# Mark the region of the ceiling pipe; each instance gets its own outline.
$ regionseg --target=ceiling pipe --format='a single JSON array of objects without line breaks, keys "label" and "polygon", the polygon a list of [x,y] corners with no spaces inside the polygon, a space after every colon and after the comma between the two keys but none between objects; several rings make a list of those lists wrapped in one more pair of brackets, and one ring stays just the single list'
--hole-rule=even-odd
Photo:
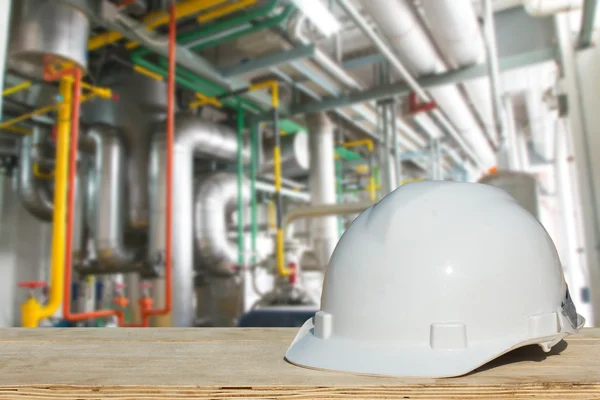
[{"label": "ceiling pipe", "polygon": [[[317,48],[315,52],[314,62],[320,66],[325,71],[348,89],[355,90],[363,90],[363,86],[353,77],[344,70],[340,65],[321,50]],[[305,16],[303,15],[295,19],[288,30],[293,39],[298,42],[305,45],[313,43],[304,33],[303,28],[307,20]],[[426,143],[418,133],[409,125],[400,119],[397,119],[397,125],[407,138],[413,142],[421,149],[425,147]],[[361,115],[375,126],[377,126],[377,117],[375,112],[371,107],[364,105],[355,105],[350,108]],[[376,137],[377,141],[383,141],[382,137]],[[338,95],[338,93],[329,93],[333,95]],[[306,63],[306,60],[300,63]],[[426,132],[431,135],[429,131]]]},{"label": "ceiling pipe", "polygon": [[525,10],[531,15],[535,17],[544,17],[563,12],[567,12],[580,9],[583,5],[583,0],[525,0],[524,3]]},{"label": "ceiling pipe", "polygon": [[[173,250],[172,262],[175,267],[173,271],[173,305],[170,325],[182,327],[192,326],[195,316],[193,305],[194,293],[193,279],[194,273],[194,245],[193,202],[194,178],[193,159],[195,155],[231,161],[235,161],[237,154],[237,136],[235,131],[228,127],[204,121],[189,115],[180,115],[176,117],[173,148],[173,184],[172,195],[176,202],[172,215],[172,223],[174,228],[172,232]],[[164,124],[160,124],[152,140],[149,169],[150,185],[150,233],[148,254],[149,260],[164,260],[165,226],[167,176],[165,168],[167,155],[165,151],[166,141]],[[245,146],[242,155],[245,164],[250,162],[250,148]]]},{"label": "ceiling pipe", "polygon": [[[421,0],[420,4],[434,40],[450,65],[454,68],[466,67],[486,62],[486,49],[475,9],[471,0]],[[482,78],[466,82],[462,84],[473,107],[476,111],[482,122],[488,138],[495,147],[497,144],[490,86],[488,78]]]},{"label": "ceiling pipe", "polygon": [[[378,26],[393,40],[394,48],[406,61],[406,66],[387,43],[375,31],[354,5],[348,0],[337,0],[340,5],[390,63],[423,102],[430,102],[432,99],[413,76],[410,70],[420,74],[431,74],[443,72],[443,65],[412,12],[404,3],[398,1],[380,0],[362,0],[363,6],[377,22]],[[493,151],[481,133],[474,118],[456,87],[447,86],[430,90],[438,105],[439,104],[458,126],[462,134],[457,131],[449,120],[438,108],[430,112],[463,150],[474,164],[483,169],[496,163]],[[469,142],[464,139],[462,135],[468,136]]]},{"label": "ceiling pipe", "polygon": [[494,116],[497,130],[498,146],[498,151],[501,159],[507,157],[506,139],[503,107],[501,98],[503,93],[500,83],[500,78],[497,43],[496,39],[494,18],[493,5],[491,0],[483,0],[485,43],[487,58],[488,73],[490,80],[490,85],[492,93],[491,99],[494,107]]}]

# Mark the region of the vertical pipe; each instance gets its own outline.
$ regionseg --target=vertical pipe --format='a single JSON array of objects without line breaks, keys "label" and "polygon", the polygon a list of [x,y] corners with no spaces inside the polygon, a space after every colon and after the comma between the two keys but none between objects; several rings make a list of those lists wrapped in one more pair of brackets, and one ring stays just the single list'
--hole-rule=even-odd
[{"label": "vertical pipe", "polygon": [[498,59],[498,54],[496,42],[495,27],[492,0],[483,0],[484,22],[484,40],[487,52],[487,64],[492,94],[492,100],[494,107],[494,117],[497,131],[498,143],[498,150],[502,151],[506,145],[506,140],[505,136],[501,97],[502,91],[500,84],[500,77]]},{"label": "vertical pipe", "polygon": [[259,144],[258,137],[259,124],[253,123],[251,127],[251,154],[250,175],[251,209],[251,244],[252,254],[251,263],[255,264],[257,260],[256,251],[257,253],[257,241],[258,225],[256,183],[258,164],[258,148]]},{"label": "vertical pipe", "polygon": [[77,146],[79,134],[79,119],[81,88],[82,71],[77,67],[73,72],[74,78],[71,123],[71,147],[69,155],[69,175],[68,196],[67,221],[66,244],[64,254],[65,259],[63,309],[63,315],[66,320],[73,321],[80,321],[92,318],[106,317],[111,316],[116,314],[115,310],[106,310],[78,313],[72,314],[70,305],[71,297],[73,246],[73,232],[75,212],[76,183],[77,167]]},{"label": "vertical pipe", "polygon": [[273,118],[274,142],[273,158],[274,157],[273,165],[274,163],[275,189],[276,221],[276,260],[279,272],[285,271],[284,239],[282,226],[283,220],[282,210],[281,181],[280,149],[281,141],[279,126],[279,120],[278,109],[275,105],[272,112]]},{"label": "vertical pipe", "polygon": [[401,159],[400,140],[400,136],[398,131],[397,122],[397,105],[396,100],[394,97],[391,104],[391,118],[393,139],[393,143],[394,151],[393,150],[394,158],[395,176],[396,178],[395,187],[397,187],[401,184],[402,180],[402,164]]},{"label": "vertical pipe", "polygon": [[[172,306],[172,261],[173,253],[172,249],[173,243],[172,237],[173,201],[173,164],[174,142],[175,120],[175,76],[176,72],[175,68],[176,28],[176,12],[175,3],[171,2],[169,8],[169,20],[168,77],[167,94],[168,92],[167,113],[166,158],[166,195],[165,230],[166,242],[165,249],[165,277],[164,281],[165,287],[165,303],[164,307],[158,309],[154,308],[142,310],[142,324],[149,327],[149,317],[153,315],[167,315],[171,312]],[[192,182],[191,178],[188,182]]]},{"label": "vertical pipe", "polygon": [[[336,191],[335,184],[336,180],[335,161],[334,157],[335,149],[334,127],[326,113],[315,113],[307,115],[306,120],[309,131],[310,169],[310,177],[311,203],[316,206],[336,204]],[[338,241],[337,216],[326,216],[313,220],[314,240],[314,248],[319,264],[325,266],[328,262]]]},{"label": "vertical pipe", "polygon": [[243,235],[244,231],[243,226],[243,201],[242,184],[244,168],[242,156],[243,146],[244,113],[242,106],[239,103],[237,110],[237,211],[238,257],[237,261],[239,266],[243,266],[245,264],[244,249],[244,239]]},{"label": "vertical pipe", "polygon": [[369,181],[368,183],[369,185],[369,195],[370,201],[375,202],[376,200],[376,180],[375,176],[376,172],[374,167],[374,163],[373,156],[374,158],[374,153],[375,152],[371,151],[368,156]]},{"label": "vertical pipe", "polygon": [[[343,175],[343,166],[341,158],[336,161],[336,183],[337,203],[340,204],[342,203],[342,197]],[[344,231],[344,227],[343,218],[340,216],[338,216],[338,235],[340,238]]]},{"label": "vertical pipe", "polygon": [[58,310],[62,302],[65,265],[65,241],[67,190],[69,145],[70,141],[72,80],[63,79],[60,83],[59,90],[62,100],[58,112],[57,142],[55,174],[54,205],[54,211],[52,227],[51,265],[50,294],[48,304],[40,312],[38,320],[50,317]]},{"label": "vertical pipe", "polygon": [[394,188],[394,182],[391,159],[391,152],[390,154],[391,146],[390,126],[389,109],[389,105],[386,101],[382,106],[382,123],[384,139],[383,152],[381,155],[381,161],[383,164],[383,173],[384,173],[382,185],[382,196],[389,194]]},{"label": "vertical pipe", "polygon": [[[5,0],[0,2],[0,93],[2,93],[4,89],[4,82],[6,61],[7,51],[9,23],[11,11],[11,4],[12,0]],[[2,120],[2,98],[0,95],[0,120]]]}]

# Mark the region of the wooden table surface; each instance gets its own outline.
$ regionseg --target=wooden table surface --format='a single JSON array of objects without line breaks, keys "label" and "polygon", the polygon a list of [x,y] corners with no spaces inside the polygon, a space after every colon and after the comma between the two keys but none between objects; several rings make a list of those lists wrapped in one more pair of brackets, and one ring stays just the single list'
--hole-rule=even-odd
[{"label": "wooden table surface", "polygon": [[290,365],[282,358],[297,329],[220,329],[54,329],[41,329],[0,329],[0,399],[20,400],[73,399],[231,399],[235,398],[300,399],[356,399],[360,398],[439,399],[600,399],[600,329],[587,329],[561,343],[548,355],[536,346],[516,350],[466,376],[442,379],[411,379],[375,377],[311,370]]}]

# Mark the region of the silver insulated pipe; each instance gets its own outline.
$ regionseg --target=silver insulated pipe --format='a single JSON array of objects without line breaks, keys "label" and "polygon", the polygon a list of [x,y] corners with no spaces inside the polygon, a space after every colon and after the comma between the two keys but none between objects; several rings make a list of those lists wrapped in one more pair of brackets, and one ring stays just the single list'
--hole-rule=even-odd
[{"label": "silver insulated pipe", "polygon": [[39,147],[43,139],[48,133],[47,129],[38,126],[34,126],[32,134],[22,138],[20,146],[20,158],[18,184],[18,193],[24,208],[34,216],[44,221],[52,222],[53,206],[53,202],[52,193],[49,181],[45,181],[37,178],[34,174],[34,153],[39,154]]},{"label": "silver insulated pipe", "polygon": [[100,268],[117,269],[130,266],[135,259],[135,252],[124,245],[124,234],[126,221],[124,217],[125,205],[125,176],[126,150],[124,139],[119,131],[105,125],[94,125],[88,129],[87,137],[95,143],[96,150],[95,165],[97,191],[94,199],[95,211],[95,222],[93,226],[97,256]]},{"label": "silver insulated pipe", "polygon": [[104,124],[118,129],[122,134],[128,149],[127,157],[121,172],[127,179],[127,192],[128,208],[126,212],[129,227],[137,231],[145,231],[149,223],[148,210],[148,162],[151,136],[156,123],[164,121],[166,106],[166,83],[147,78],[130,70],[124,70],[119,68],[99,79],[100,84],[110,87],[119,97],[119,101],[97,99],[83,104],[83,113],[86,121],[92,124]]},{"label": "silver insulated pipe", "polygon": [[[236,174],[225,172],[218,172],[201,180],[197,186],[195,198],[195,208],[194,212],[196,245],[198,252],[197,265],[215,275],[224,276],[231,276],[235,271],[235,267],[238,262],[238,249],[237,240],[229,238],[229,232],[234,224],[233,215],[236,210],[238,190]],[[249,181],[245,177],[241,185],[243,206],[247,206],[250,201]]]},{"label": "silver insulated pipe", "polygon": [[[173,306],[170,325],[182,327],[191,326],[195,318],[194,301],[194,253],[193,198],[194,178],[193,163],[194,155],[231,160],[236,158],[237,144],[235,131],[228,127],[203,121],[190,115],[180,115],[176,117],[173,162],[173,190],[174,206],[172,218],[173,224],[173,265]],[[152,139],[149,170],[150,182],[150,223],[149,256],[151,260],[163,255],[165,246],[166,180],[166,146],[165,127],[161,123]],[[246,163],[250,161],[249,147],[244,147],[243,158]],[[164,306],[164,299],[157,298],[157,307]],[[154,290],[160,295],[165,291],[159,287]]]},{"label": "silver insulated pipe", "polygon": [[[310,164],[310,188],[312,204],[317,205],[336,204],[336,198],[334,148],[334,126],[325,113],[314,113],[307,116],[306,120],[309,132]],[[332,216],[314,219],[313,224],[314,251],[321,266],[327,265],[338,241],[337,218]]]}]

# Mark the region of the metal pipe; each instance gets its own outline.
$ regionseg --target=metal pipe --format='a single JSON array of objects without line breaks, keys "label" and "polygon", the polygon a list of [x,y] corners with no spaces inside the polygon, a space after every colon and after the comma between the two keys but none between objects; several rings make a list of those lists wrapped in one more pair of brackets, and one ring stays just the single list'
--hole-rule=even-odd
[{"label": "metal pipe", "polygon": [[[325,113],[308,114],[306,120],[309,133],[310,161],[310,174],[309,178],[311,195],[311,203],[316,204],[336,204],[335,169],[335,149],[334,126]],[[337,219],[333,217],[321,218],[313,224],[314,233],[313,237],[316,256],[321,265],[326,265],[338,241]]]},{"label": "metal pipe", "polygon": [[[317,64],[346,87],[353,90],[362,91],[363,87],[356,79],[349,74],[337,63],[321,50],[316,49],[314,60]],[[306,16],[301,16],[288,30],[293,37],[302,44],[307,45],[311,43],[311,39],[304,35],[301,28],[306,20]],[[409,125],[399,119],[396,124],[408,138],[421,148],[426,144],[418,133]],[[363,116],[366,120],[376,125],[377,121],[374,110],[366,105],[360,104],[350,106],[356,112]],[[334,93],[328,89],[329,93],[335,96],[341,95],[344,91],[343,90],[338,93]],[[375,140],[382,141],[382,138],[370,134]],[[307,62],[300,62],[301,65]]]},{"label": "metal pipe", "polygon": [[[386,58],[407,83],[414,91],[422,101],[427,102],[431,101],[431,98],[391,49],[379,35],[375,31],[364,17],[349,0],[337,0],[338,3],[356,24]],[[476,166],[484,166],[485,164],[456,130],[440,110],[433,110],[431,113],[435,118],[461,147]]]},{"label": "metal pipe", "polygon": [[500,83],[500,77],[497,45],[495,29],[493,6],[491,0],[483,0],[484,26],[484,40],[487,52],[487,64],[492,96],[492,101],[494,108],[494,117],[496,126],[498,141],[498,150],[503,152],[506,145],[505,127],[502,108],[502,89]]},{"label": "metal pipe", "polygon": [[[73,75],[75,78],[71,80],[67,79],[68,85],[73,87],[72,109],[70,126],[71,140],[71,146],[69,154],[69,174],[67,193],[68,201],[66,217],[67,221],[64,255],[65,260],[63,288],[64,288],[62,313],[65,319],[71,321],[79,321],[94,318],[99,318],[111,316],[117,314],[116,310],[103,310],[73,314],[70,307],[71,297],[71,287],[72,263],[75,209],[77,165],[77,145],[79,137],[79,119],[81,88],[82,72],[80,68],[74,68],[70,70],[64,70],[53,76],[58,77],[62,77],[66,75]],[[48,80],[54,80],[49,76],[44,76]]]},{"label": "metal pipe", "polygon": [[[244,113],[242,107],[239,107],[237,111],[237,149],[236,154],[237,172],[237,213],[238,253],[237,262],[239,266],[245,265],[243,229],[244,224],[243,215],[243,188],[242,190],[243,182],[244,166],[242,158],[242,155],[244,143],[243,137],[244,121]],[[249,202],[246,199],[246,204]]]},{"label": "metal pipe", "polygon": [[29,316],[23,315],[23,319],[32,322],[26,327],[37,327],[40,320],[51,317],[60,307],[63,300],[63,287],[65,272],[65,256],[66,220],[65,220],[67,197],[68,161],[71,125],[71,108],[72,84],[68,81],[62,79],[58,90],[63,100],[59,106],[59,111],[57,129],[56,160],[55,174],[54,209],[52,228],[51,260],[50,271],[50,295],[47,303],[37,309]]},{"label": "metal pipe", "polygon": [[[173,198],[177,200],[177,206],[173,211],[173,246],[172,263],[177,266],[173,271],[173,291],[174,295],[171,322],[172,326],[191,326],[195,317],[193,306],[193,280],[194,270],[193,266],[194,234],[192,215],[193,211],[193,160],[194,154],[206,157],[222,159],[232,161],[236,159],[237,146],[236,133],[231,128],[203,121],[189,115],[178,115],[176,119],[174,138],[173,161]],[[149,172],[150,180],[150,223],[149,260],[164,259],[166,200],[164,194],[166,190],[166,172],[164,167],[166,163],[164,125],[160,124],[152,141]],[[249,147],[243,149],[242,159],[246,162],[250,159]]]},{"label": "metal pipe", "polygon": [[19,174],[18,189],[19,196],[24,208],[36,217],[44,221],[52,221],[53,207],[52,194],[50,188],[45,181],[35,178],[33,171],[34,157],[33,153],[37,152],[39,156],[39,147],[47,133],[42,127],[36,125],[33,129],[33,134],[22,138],[20,146]]},{"label": "metal pipe", "polygon": [[592,43],[592,39],[595,29],[596,13],[598,5],[598,0],[585,0],[583,9],[582,14],[582,18],[581,27],[578,40],[578,46],[580,49],[589,47]]},{"label": "metal pipe", "polygon": [[97,258],[101,268],[117,270],[132,264],[137,256],[142,256],[141,252],[126,247],[124,243],[124,235],[126,220],[124,216],[125,207],[126,159],[127,152],[122,134],[115,129],[104,125],[95,124],[88,129],[88,137],[95,143],[96,149],[95,166],[97,190],[94,197],[95,211],[94,233]]},{"label": "metal pipe", "polygon": [[238,227],[237,240],[243,239],[243,221],[240,225],[240,214],[250,201],[249,181],[243,177],[239,187],[236,175],[231,173],[219,172],[202,179],[197,187],[195,196],[194,217],[195,227],[194,231],[197,253],[197,265],[218,276],[231,276],[236,273],[238,265],[243,265],[240,261],[240,253],[244,252],[243,241],[242,246],[234,240],[228,238],[228,223],[231,219],[232,213],[237,208],[238,201],[241,206],[242,210],[238,210]]},{"label": "metal pipe", "polygon": [[260,144],[259,139],[259,131],[260,127],[259,124],[253,123],[250,129],[251,153],[250,176],[251,216],[251,249],[252,253],[251,260],[251,264],[255,264],[257,260],[256,256],[257,252],[258,219],[257,196],[257,190],[256,186],[257,182],[257,175],[259,160],[259,148]]},{"label": "metal pipe", "polygon": [[333,216],[348,214],[360,213],[374,205],[372,202],[358,202],[356,203],[333,204],[323,205],[314,205],[307,207],[297,208],[287,213],[284,219],[283,225],[284,233],[291,223],[300,218],[310,217],[314,218],[318,217]]},{"label": "metal pipe", "polygon": [[[176,64],[176,7],[174,2],[171,2],[169,9],[169,23],[168,68],[168,82],[167,93],[168,97],[167,108],[166,135],[166,146],[165,150],[166,156],[166,184],[164,196],[165,200],[165,242],[164,275],[165,295],[164,306],[161,308],[142,308],[142,322],[144,326],[149,326],[149,316],[156,315],[162,316],[171,314],[172,307],[172,296],[173,290],[172,277],[173,261],[172,257],[173,249],[173,201],[174,195],[173,191],[174,167],[175,127],[175,86]],[[189,277],[192,282],[193,275]],[[191,179],[188,184],[192,183]]]},{"label": "metal pipe", "polygon": [[[298,191],[282,187],[280,192],[282,196],[288,197],[291,199],[297,200],[305,202],[310,202],[312,196],[308,193],[303,191]],[[275,192],[275,186],[270,183],[260,181],[256,181],[256,190],[262,192],[274,194]]]},{"label": "metal pipe", "polygon": [[391,127],[393,135],[393,153],[394,157],[395,177],[394,188],[398,187],[402,180],[402,162],[401,157],[400,138],[397,129],[396,120],[397,122],[397,106],[396,99],[392,97],[390,106],[391,122]]},{"label": "metal pipe", "polygon": [[[7,0],[0,2],[0,92],[4,92],[4,83],[6,64],[7,48],[9,36],[8,31],[11,13],[11,8],[12,0]],[[4,119],[3,118],[2,113],[2,99],[0,96],[0,120]]]},{"label": "metal pipe", "polygon": [[[484,41],[475,7],[471,0],[424,0],[420,2],[425,15],[430,32],[433,39],[444,55],[444,60],[453,68],[462,68],[480,64],[485,62],[486,50]],[[461,83],[472,106],[478,114],[483,125],[486,136],[495,148],[497,144],[490,84],[488,78],[482,78]]]}]

